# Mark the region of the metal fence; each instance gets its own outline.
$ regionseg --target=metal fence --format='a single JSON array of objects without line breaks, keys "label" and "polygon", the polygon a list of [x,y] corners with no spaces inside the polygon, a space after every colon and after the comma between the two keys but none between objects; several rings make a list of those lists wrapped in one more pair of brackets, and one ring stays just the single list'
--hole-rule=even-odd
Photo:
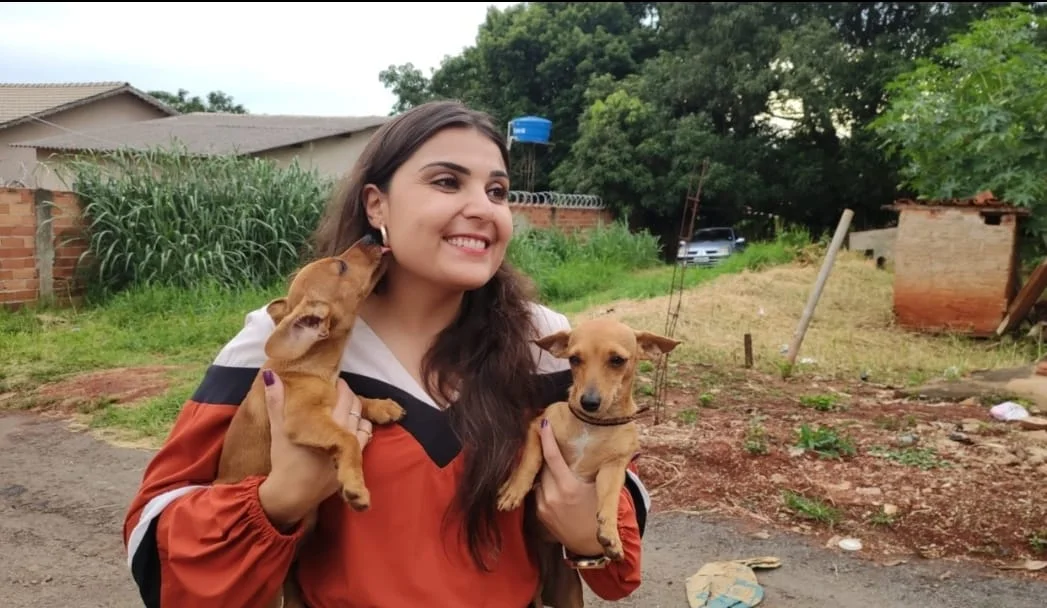
[{"label": "metal fence", "polygon": [[551,207],[566,208],[602,209],[606,206],[599,196],[586,194],[571,194],[555,192],[539,192],[517,191],[509,191],[508,203],[516,205],[551,206]]}]

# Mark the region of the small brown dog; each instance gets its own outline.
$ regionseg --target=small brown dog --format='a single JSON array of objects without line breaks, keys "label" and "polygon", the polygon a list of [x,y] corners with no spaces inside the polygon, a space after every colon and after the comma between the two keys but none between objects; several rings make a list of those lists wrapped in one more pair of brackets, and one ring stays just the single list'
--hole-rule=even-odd
[{"label": "small brown dog", "polygon": [[[293,443],[327,450],[336,462],[342,498],[356,511],[369,509],[370,501],[362,470],[362,450],[356,435],[339,425],[331,415],[337,400],[337,383],[341,359],[354,325],[359,307],[386,270],[385,250],[370,237],[363,237],[338,256],[312,261],[297,272],[292,281],[287,296],[270,301],[266,309],[277,326],[265,344],[266,361],[263,366],[279,376],[285,387],[284,424],[287,435]],[[221,454],[216,484],[234,483],[248,476],[269,474],[271,468],[270,451],[271,432],[262,379],[259,373],[248,394],[231,421]],[[401,419],[405,413],[400,405],[389,399],[361,399],[361,416],[375,424],[387,424]],[[296,606],[300,600],[293,576],[289,575],[280,594],[273,601],[273,606]],[[316,514],[312,513],[303,523],[307,531],[313,528]]]},{"label": "small brown dog", "polygon": [[[628,465],[639,450],[638,430],[634,419],[638,409],[633,398],[633,386],[638,360],[654,359],[673,350],[681,342],[645,331],[637,331],[609,317],[584,321],[571,330],[560,331],[537,340],[536,344],[556,357],[567,358],[570,363],[573,380],[567,401],[554,403],[532,422],[518,466],[500,490],[498,508],[503,511],[518,508],[534,485],[543,463],[540,430],[541,419],[548,419],[566,463],[577,476],[595,484],[598,496],[598,537],[607,559],[622,560],[623,550],[618,530],[618,504]],[[546,534],[540,557],[541,582],[534,606],[546,605],[555,608],[578,608],[583,606],[582,583],[575,569],[569,567],[562,556],[562,548]]]}]

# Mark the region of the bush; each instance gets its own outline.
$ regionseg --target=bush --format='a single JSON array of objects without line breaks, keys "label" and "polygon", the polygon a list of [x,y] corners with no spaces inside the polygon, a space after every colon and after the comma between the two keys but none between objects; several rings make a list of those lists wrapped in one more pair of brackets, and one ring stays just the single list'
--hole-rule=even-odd
[{"label": "bush", "polygon": [[229,287],[268,285],[286,277],[308,252],[308,242],[334,184],[314,172],[304,170],[295,163],[283,170],[272,161],[248,157],[194,157],[179,149],[164,150],[115,152],[98,159],[75,159],[71,164],[76,191],[81,198],[89,245],[88,283],[93,291],[109,294],[129,287],[155,285],[185,287],[208,284]]},{"label": "bush", "polygon": [[531,277],[538,287],[540,298],[546,302],[564,301],[607,288],[618,277],[631,271],[662,265],[659,258],[660,248],[657,238],[646,232],[633,233],[622,223],[616,222],[609,225],[603,225],[586,232],[565,233],[556,229],[518,228],[508,250],[508,258],[516,267]]}]

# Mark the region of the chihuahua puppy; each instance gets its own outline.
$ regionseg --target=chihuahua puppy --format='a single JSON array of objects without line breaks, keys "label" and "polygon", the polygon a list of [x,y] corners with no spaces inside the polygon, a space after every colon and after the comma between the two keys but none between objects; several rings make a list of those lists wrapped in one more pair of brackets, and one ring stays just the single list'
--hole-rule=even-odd
[{"label": "chihuahua puppy", "polygon": [[[340,370],[340,362],[354,325],[359,307],[385,272],[385,249],[368,236],[356,242],[340,255],[311,261],[295,274],[286,296],[271,301],[266,308],[276,326],[265,345],[266,360],[263,366],[279,376],[285,387],[284,421],[285,431],[292,442],[325,450],[331,454],[337,467],[342,497],[356,512],[369,509],[370,501],[362,470],[362,450],[356,435],[335,422],[331,414],[338,398],[336,384]],[[259,373],[243,403],[239,407],[229,426],[221,453],[216,484],[234,483],[251,475],[267,475],[271,469],[270,450],[271,432],[262,379]],[[362,406],[361,416],[375,424],[387,424],[401,419],[405,412],[400,405],[389,399],[360,398]],[[281,595],[273,599],[273,607],[298,605],[298,589],[290,574]],[[303,523],[307,530],[312,530],[316,515],[314,511]]]},{"label": "chihuahua puppy", "polygon": [[[605,317],[584,321],[571,330],[564,330],[538,339],[536,344],[556,357],[569,359],[573,380],[567,401],[553,403],[531,423],[519,464],[499,491],[498,510],[506,511],[519,507],[534,485],[543,463],[540,428],[544,420],[551,424],[559,447],[567,464],[579,478],[595,483],[598,496],[597,535],[606,559],[619,560],[624,556],[617,521],[619,497],[626,478],[627,467],[639,450],[639,437],[635,417],[638,410],[632,395],[638,360],[651,360],[670,352],[682,342],[645,331],[637,331],[616,320]],[[583,606],[582,583],[577,571],[565,561],[562,548],[546,535],[539,559],[542,579],[534,606],[546,605],[555,608],[579,608]]]}]

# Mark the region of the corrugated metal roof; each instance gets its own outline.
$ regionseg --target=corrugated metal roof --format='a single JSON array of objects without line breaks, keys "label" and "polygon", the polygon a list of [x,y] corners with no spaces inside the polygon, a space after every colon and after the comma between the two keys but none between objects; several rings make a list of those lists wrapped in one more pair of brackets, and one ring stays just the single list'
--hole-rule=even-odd
[{"label": "corrugated metal roof", "polygon": [[0,83],[0,129],[11,127],[36,117],[41,118],[100,99],[127,92],[172,115],[176,115],[180,112],[125,82],[86,82],[84,83]]},{"label": "corrugated metal roof", "polygon": [[217,113],[192,113],[183,115],[90,130],[80,133],[70,133],[11,144],[16,147],[29,147],[58,151],[114,151],[120,149],[143,150],[180,143],[189,153],[207,155],[249,154],[340,135],[345,135],[384,124],[390,116],[338,117],[327,117]]}]

